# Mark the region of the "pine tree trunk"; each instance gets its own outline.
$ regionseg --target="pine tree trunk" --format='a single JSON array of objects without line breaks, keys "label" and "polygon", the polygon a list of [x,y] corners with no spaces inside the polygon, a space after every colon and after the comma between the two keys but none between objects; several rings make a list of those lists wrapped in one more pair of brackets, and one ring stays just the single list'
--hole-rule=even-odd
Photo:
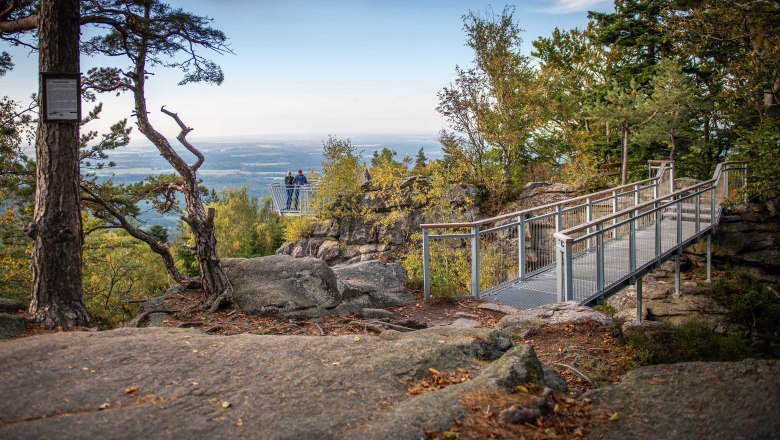
[{"label": "pine tree trunk", "polygon": [[[30,311],[35,320],[47,328],[62,327],[68,329],[89,324],[89,317],[83,302],[82,289],[82,256],[83,234],[79,204],[79,125],[74,122],[68,123],[46,122],[41,121],[38,126],[36,152],[37,159],[35,209],[33,221],[26,232],[34,241],[32,257],[33,284]],[[41,0],[39,13],[40,71],[54,73],[79,73],[79,22],[80,16],[78,0]]]},{"label": "pine tree trunk", "polygon": [[625,185],[627,183],[628,175],[628,150],[629,130],[625,127],[623,127],[622,152],[621,177],[621,185]]},{"label": "pine tree trunk", "polygon": [[[143,39],[135,62],[133,91],[139,131],[146,136],[183,179],[182,191],[185,197],[187,216],[183,219],[190,227],[195,237],[196,257],[199,264],[204,295],[204,304],[208,304],[210,312],[216,311],[221,305],[234,303],[233,288],[217,255],[217,242],[213,221],[214,211],[210,209],[207,216],[202,202],[196,172],[204,160],[204,156],[186,140],[186,136],[192,129],[185,126],[176,114],[163,109],[161,111],[174,118],[182,130],[177,138],[189,151],[198,157],[198,161],[192,165],[187,164],[171,145],[167,138],[157,131],[149,121],[145,95],[145,69],[147,53],[146,43]],[[148,5],[146,15],[147,20],[150,13]]]}]

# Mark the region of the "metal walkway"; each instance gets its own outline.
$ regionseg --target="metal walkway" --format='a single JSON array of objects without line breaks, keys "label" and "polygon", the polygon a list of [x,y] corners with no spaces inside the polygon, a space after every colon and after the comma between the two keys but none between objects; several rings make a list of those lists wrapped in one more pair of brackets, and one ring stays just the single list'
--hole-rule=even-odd
[{"label": "metal walkway", "polygon": [[[676,191],[674,185],[673,163],[661,162],[654,177],[613,189],[472,223],[423,224],[423,256],[425,296],[430,297],[432,291],[454,290],[517,307],[528,308],[558,302],[573,300],[585,304],[598,302],[629,284],[638,283],[641,290],[641,277],[667,259],[675,258],[679,265],[679,256],[684,249],[703,238],[707,238],[708,276],[710,237],[717,227],[721,211],[721,203],[740,193],[745,184],[746,170],[743,163],[721,163],[716,169],[713,179]],[[470,276],[463,276],[470,266]]]}]

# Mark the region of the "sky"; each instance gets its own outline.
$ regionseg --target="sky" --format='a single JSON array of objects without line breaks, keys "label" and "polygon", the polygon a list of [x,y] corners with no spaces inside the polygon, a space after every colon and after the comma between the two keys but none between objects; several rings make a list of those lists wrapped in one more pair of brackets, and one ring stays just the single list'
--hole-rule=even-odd
[{"label": "sky", "polygon": [[[484,11],[490,7],[498,14],[507,3],[515,6],[515,20],[523,31],[523,52],[530,54],[532,41],[541,36],[549,36],[555,27],[566,29],[585,26],[588,10],[612,10],[612,2],[607,0],[528,0],[500,3],[478,0],[170,0],[171,5],[214,19],[212,26],[226,33],[233,55],[205,54],[224,68],[225,82],[219,86],[200,84],[177,86],[182,72],[158,68],[147,84],[147,95],[152,121],[162,133],[176,136],[178,129],[174,122],[157,111],[162,105],[179,114],[186,124],[194,128],[191,138],[232,138],[247,137],[310,138],[325,139],[329,133],[341,137],[388,134],[422,134],[434,136],[444,127],[444,120],[435,110],[438,92],[455,79],[455,65],[469,66],[474,56],[465,45],[462,16],[470,11]],[[37,54],[0,44],[0,50],[10,51],[17,67],[0,79],[0,93],[22,101],[37,90]],[[132,101],[129,96],[103,95],[104,109],[102,120],[90,124],[92,129],[103,129],[118,119],[131,117]],[[106,61],[81,57],[82,73]]]}]

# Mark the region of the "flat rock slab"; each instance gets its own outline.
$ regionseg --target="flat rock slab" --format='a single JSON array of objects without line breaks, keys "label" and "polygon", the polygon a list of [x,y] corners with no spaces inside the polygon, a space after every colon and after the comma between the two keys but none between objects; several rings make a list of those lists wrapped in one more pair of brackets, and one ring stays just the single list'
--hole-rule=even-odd
[{"label": "flat rock slab", "polygon": [[[480,384],[510,388],[533,378],[546,377],[530,346],[516,346],[502,333],[481,329],[436,328],[404,333],[388,331],[377,337],[358,336],[318,337],[253,335],[211,336],[189,329],[157,328],[123,329],[97,333],[73,332],[46,335],[0,342],[0,438],[111,438],[115,439],[162,438],[318,438],[380,438],[423,439],[425,429],[445,429],[466,412],[459,403],[459,394]],[[471,381],[413,397],[405,395],[413,383],[430,375],[428,368],[446,371],[465,367],[475,373]]]},{"label": "flat rock slab", "polygon": [[613,319],[606,315],[589,307],[580,305],[575,301],[550,304],[530,309],[520,310],[505,316],[498,323],[496,329],[509,333],[515,337],[523,338],[531,331],[547,325],[557,325],[589,322],[602,325],[608,325],[613,323]]},{"label": "flat rock slab", "polygon": [[588,392],[585,396],[594,400],[594,404],[612,413],[618,412],[619,419],[598,426],[606,439],[777,439],[780,428],[780,360],[752,360],[738,362],[686,363],[650,366],[631,371],[622,377],[619,384]]}]

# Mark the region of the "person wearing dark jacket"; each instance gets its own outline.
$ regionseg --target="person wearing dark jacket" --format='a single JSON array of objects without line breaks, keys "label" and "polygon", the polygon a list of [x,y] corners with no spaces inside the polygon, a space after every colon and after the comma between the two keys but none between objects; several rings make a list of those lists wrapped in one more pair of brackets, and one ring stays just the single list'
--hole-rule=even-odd
[{"label": "person wearing dark jacket", "polygon": [[294,190],[295,182],[295,177],[293,176],[291,171],[288,171],[287,175],[284,180],[286,191],[287,196],[286,203],[286,210],[290,210]]},{"label": "person wearing dark jacket", "polygon": [[298,207],[300,188],[308,183],[305,176],[299,168],[297,175],[294,177],[295,181],[295,196],[294,209],[298,211]]}]

